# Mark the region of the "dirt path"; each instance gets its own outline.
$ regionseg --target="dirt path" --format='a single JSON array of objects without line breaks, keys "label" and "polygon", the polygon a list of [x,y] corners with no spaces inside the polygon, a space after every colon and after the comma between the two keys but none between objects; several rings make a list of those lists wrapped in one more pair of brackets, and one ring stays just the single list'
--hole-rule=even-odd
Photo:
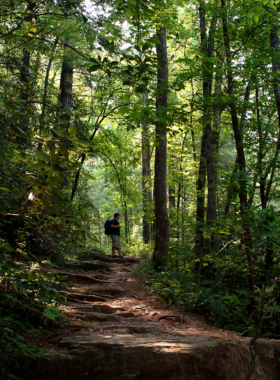
[{"label": "dirt path", "polygon": [[[217,328],[208,323],[204,318],[184,313],[179,309],[165,305],[150,292],[144,289],[139,278],[135,274],[138,263],[131,259],[113,259],[105,258],[110,266],[110,271],[89,272],[67,271],[68,293],[68,303],[61,308],[68,317],[68,325],[62,330],[53,333],[44,344],[51,362],[40,359],[33,367],[33,371],[40,376],[40,380],[79,380],[87,379],[134,380],[165,380],[170,379],[185,380],[189,379],[196,380],[242,380],[246,378],[251,358],[248,338],[243,338],[238,334]],[[257,346],[257,365],[251,380],[275,380],[280,378],[279,373],[280,342],[272,340],[259,340]]]}]

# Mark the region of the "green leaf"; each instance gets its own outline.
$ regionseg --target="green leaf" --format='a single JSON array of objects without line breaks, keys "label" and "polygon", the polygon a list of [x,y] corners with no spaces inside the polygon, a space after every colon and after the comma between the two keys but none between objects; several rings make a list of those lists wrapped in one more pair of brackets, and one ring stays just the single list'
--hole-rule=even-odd
[{"label": "green leaf", "polygon": [[251,8],[250,10],[249,8],[248,14],[247,14],[249,18],[252,18],[254,14],[254,10]]},{"label": "green leaf", "polygon": [[89,61],[97,64],[98,64],[98,62],[95,58],[91,57],[89,60],[91,60]]},{"label": "green leaf", "polygon": [[86,147],[90,147],[90,141],[83,139],[76,139],[73,141],[75,141],[81,145]]},{"label": "green leaf", "polygon": [[120,107],[118,111],[121,115],[122,114],[129,113],[130,111],[131,110],[127,107]]},{"label": "green leaf", "polygon": [[74,135],[74,136],[78,135],[79,131],[77,127],[76,126],[72,126],[68,128],[69,135]]},{"label": "green leaf", "polygon": [[48,161],[48,158],[47,157],[42,151],[38,150],[34,152],[35,156],[40,160],[46,162]]},{"label": "green leaf", "polygon": [[64,194],[60,191],[54,187],[52,188],[53,192],[53,195],[58,201],[63,202],[65,197],[64,198]]},{"label": "green leaf", "polygon": [[36,142],[43,143],[45,141],[41,136],[37,135],[36,135],[31,139],[36,141],[38,141]]},{"label": "green leaf", "polygon": [[57,316],[58,318],[60,315],[59,310],[53,307],[48,307],[44,310],[43,315],[44,316],[52,320],[55,320]]},{"label": "green leaf", "polygon": [[6,188],[2,187],[0,187],[0,191],[10,192],[10,190]]},{"label": "green leaf", "polygon": [[66,147],[64,146],[66,145],[61,145],[59,148],[60,153],[68,160],[69,157],[69,153]]},{"label": "green leaf", "polygon": [[42,137],[46,138],[50,138],[49,130],[48,132],[46,129],[42,129],[41,133]]},{"label": "green leaf", "polygon": [[58,165],[54,163],[52,164],[51,165],[51,166],[55,171],[60,172],[65,172],[65,167],[61,165]]},{"label": "green leaf", "polygon": [[52,131],[56,133],[58,136],[62,137],[66,137],[66,133],[62,131],[58,130],[60,129],[54,129],[53,127]]},{"label": "green leaf", "polygon": [[61,220],[57,222],[56,223],[57,228],[60,232],[61,231],[64,229],[64,222],[65,221]]},{"label": "green leaf", "polygon": [[135,14],[131,9],[127,8],[126,13],[126,17],[129,19],[135,15]]},{"label": "green leaf", "polygon": [[82,228],[82,224],[78,221],[76,219],[70,218],[68,220],[73,222],[78,226]]},{"label": "green leaf", "polygon": [[151,44],[147,42],[146,41],[142,47],[142,51],[146,51],[147,49],[151,47]]},{"label": "green leaf", "polygon": [[96,64],[94,65],[93,65],[90,67],[89,67],[88,71],[91,72],[93,72],[99,69],[100,66]]},{"label": "green leaf", "polygon": [[32,271],[28,273],[28,278],[30,281],[34,281],[36,278],[36,273],[33,271]]},{"label": "green leaf", "polygon": [[96,178],[92,176],[83,170],[82,169],[81,173],[84,177],[90,180],[96,180]]},{"label": "green leaf", "polygon": [[45,168],[46,166],[45,164],[39,163],[29,163],[27,166],[27,168],[40,170],[41,169]]},{"label": "green leaf", "polygon": [[64,172],[61,172],[58,176],[57,183],[60,187],[67,179],[67,177]]},{"label": "green leaf", "polygon": [[49,280],[52,280],[53,278],[53,276],[45,271],[41,268],[40,267],[40,271],[41,275]]},{"label": "green leaf", "polygon": [[96,243],[100,243],[100,241],[96,238],[92,236],[91,237],[88,233],[87,238],[88,238],[92,241]]},{"label": "green leaf", "polygon": [[81,215],[81,220],[85,222],[89,221],[88,220],[88,216],[84,214]]}]

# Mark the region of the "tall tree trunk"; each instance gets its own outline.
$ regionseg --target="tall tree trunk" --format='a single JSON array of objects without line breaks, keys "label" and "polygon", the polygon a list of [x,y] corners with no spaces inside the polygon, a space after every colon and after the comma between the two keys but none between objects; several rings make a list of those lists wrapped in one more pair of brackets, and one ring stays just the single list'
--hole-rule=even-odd
[{"label": "tall tree trunk", "polygon": [[238,187],[236,179],[236,175],[238,171],[238,158],[236,158],[235,165],[234,163],[233,169],[231,174],[229,183],[227,188],[227,192],[225,204],[223,212],[223,217],[226,217],[229,213],[232,201],[235,199],[238,193]]},{"label": "tall tree trunk", "polygon": [[195,245],[196,256],[198,257],[201,255],[203,243],[203,234],[205,218],[205,195],[206,173],[206,156],[205,147],[206,139],[203,133],[201,143],[201,147],[199,163],[199,170],[196,191],[197,196],[196,203],[196,247]]},{"label": "tall tree trunk", "polygon": [[247,183],[246,164],[243,140],[243,132],[239,126],[237,110],[236,104],[234,100],[234,82],[232,66],[232,57],[231,53],[227,20],[226,11],[226,0],[221,0],[223,12],[222,22],[223,26],[223,33],[227,68],[228,88],[228,92],[231,97],[230,109],[232,124],[236,146],[239,170],[239,191],[240,211],[241,215],[243,232],[242,241],[246,255],[248,271],[248,282],[250,291],[254,292],[255,276],[255,258],[252,249],[251,233],[247,215],[248,208],[247,191]]},{"label": "tall tree trunk", "polygon": [[[270,35],[270,45],[272,49],[272,63],[273,83],[273,87],[278,119],[278,137],[275,151],[274,156],[272,160],[270,165],[271,171],[270,178],[267,185],[265,190],[265,182],[267,177],[268,170],[265,174],[261,179],[261,189],[262,209],[266,208],[269,200],[269,196],[274,177],[277,162],[279,154],[280,146],[280,92],[279,79],[280,61],[279,56],[280,48],[279,43],[278,24],[278,20],[276,15],[272,15],[270,22],[271,26]],[[273,262],[274,252],[273,252],[271,239],[268,235],[267,239],[266,262],[266,269],[269,270],[273,267]],[[271,223],[273,220],[273,215],[270,218]]]},{"label": "tall tree trunk", "polygon": [[22,111],[24,115],[24,116],[21,117],[21,128],[22,128],[24,132],[28,133],[29,129],[28,103],[29,99],[29,95],[30,73],[30,60],[31,56],[30,52],[26,49],[24,49],[21,63],[20,74],[20,98],[22,102]]},{"label": "tall tree trunk", "polygon": [[[211,63],[214,47],[214,37],[217,19],[215,15],[212,19],[209,31],[209,35],[207,39],[205,15],[204,1],[200,1],[199,13],[200,17],[201,48],[202,52],[203,92],[204,103],[203,110],[203,117],[204,129],[202,141],[200,164],[200,171],[204,177],[197,183],[205,187],[205,177],[207,172],[208,191],[207,194],[207,224],[210,225],[214,224],[217,220],[216,191],[216,182],[214,160],[213,146],[212,127],[211,123],[212,115],[212,109],[207,103],[212,92],[213,72],[213,64]],[[197,209],[201,214],[200,220],[204,222],[204,191],[202,189],[198,189],[202,194],[201,200],[203,204],[197,205]],[[211,249],[218,252],[219,248],[219,240],[213,233],[211,239]],[[201,256],[202,238],[200,235],[200,242],[197,246],[197,252]],[[202,231],[199,232],[202,235]]]},{"label": "tall tree trunk", "polygon": [[126,200],[127,194],[127,179],[126,175],[127,171],[127,166],[126,157],[124,160],[124,177],[125,175],[123,189],[124,190],[122,195],[124,207],[125,226],[125,240],[127,244],[129,241],[129,226],[128,209]]},{"label": "tall tree trunk", "polygon": [[[64,56],[62,66],[61,76],[60,83],[60,88],[61,92],[60,94],[61,110],[64,111],[60,116],[60,120],[64,120],[61,124],[62,127],[67,130],[70,125],[71,112],[72,106],[72,100],[73,78],[73,62],[72,57],[70,52],[69,54],[69,50],[65,45],[64,50]],[[62,182],[62,187],[66,187],[69,181],[68,178],[68,172],[66,168],[64,173],[65,177],[63,184]],[[65,145],[60,147],[60,150],[64,149],[64,151],[68,149],[67,142]]]},{"label": "tall tree trunk", "polygon": [[73,78],[73,62],[71,54],[69,54],[69,50],[65,45],[64,55],[61,74],[60,87],[61,93],[60,95],[61,109],[67,112],[62,114],[62,118],[67,122],[62,124],[64,128],[68,128],[70,124],[70,115],[72,107],[72,100]]},{"label": "tall tree trunk", "polygon": [[[143,205],[143,240],[145,244],[148,244],[151,239],[151,227],[150,218],[152,197],[151,184],[151,151],[149,135],[149,127],[145,118],[142,123],[141,140],[142,138],[142,183]],[[147,96],[143,94],[143,101],[145,107],[146,105],[146,100]]]},{"label": "tall tree trunk", "polygon": [[[227,189],[227,196],[223,212],[223,217],[227,216],[230,210],[230,207],[232,202],[236,197],[239,191],[236,176],[237,172],[238,174],[239,166],[239,160],[237,155],[236,159],[230,179],[230,182]],[[249,101],[250,95],[250,83],[247,84],[244,96],[243,108],[240,123],[240,132],[243,133],[245,126],[247,115],[247,108],[248,110],[247,102]],[[248,203],[251,204],[249,199]]]},{"label": "tall tree trunk", "polygon": [[[272,62],[273,82],[273,87],[278,119],[278,135],[276,147],[275,151],[274,156],[270,165],[271,172],[270,177],[266,189],[264,201],[264,206],[265,208],[269,199],[269,195],[273,181],[280,148],[280,90],[279,81],[280,61],[279,56],[280,50],[279,43],[278,24],[278,20],[275,15],[271,21],[270,41],[270,45],[272,49]],[[268,175],[268,171],[265,175],[265,180]]]},{"label": "tall tree trunk", "polygon": [[[172,185],[169,185],[168,188],[168,204],[169,218],[170,224],[174,219],[175,214],[176,216],[175,207],[176,200],[175,191],[176,193],[175,187],[175,183],[172,183]],[[173,175],[175,168],[175,163],[176,157],[173,155],[171,155],[169,165],[169,172],[170,178],[171,178],[175,177]]]},{"label": "tall tree trunk", "polygon": [[150,179],[151,181],[151,165],[150,167],[151,159],[150,146],[149,141],[148,128],[145,124],[142,127],[142,180],[143,202],[143,239],[145,244],[148,244],[151,238],[151,227],[149,218],[149,214],[151,211],[151,203],[152,199],[151,186]]},{"label": "tall tree trunk", "polygon": [[155,205],[155,246],[153,256],[154,267],[157,269],[167,264],[169,242],[169,224],[167,208],[167,191],[166,182],[167,160],[167,136],[166,125],[167,103],[168,77],[168,65],[166,39],[166,27],[161,27],[157,32],[157,37],[160,43],[156,45],[158,70],[157,71],[158,82],[157,87],[156,114],[156,142],[155,165],[154,193]]},{"label": "tall tree trunk", "polygon": [[49,84],[49,77],[51,69],[54,56],[54,53],[58,43],[58,37],[57,37],[54,43],[54,45],[52,49],[50,58],[49,59],[46,71],[44,83],[44,89],[42,101],[42,108],[40,122],[40,131],[44,126],[45,122],[45,118],[47,101],[48,92]]}]

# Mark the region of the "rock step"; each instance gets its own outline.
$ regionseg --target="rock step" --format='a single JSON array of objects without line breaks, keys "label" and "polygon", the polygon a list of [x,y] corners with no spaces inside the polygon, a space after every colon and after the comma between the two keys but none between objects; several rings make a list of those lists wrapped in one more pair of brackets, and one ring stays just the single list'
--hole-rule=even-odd
[{"label": "rock step", "polygon": [[87,286],[82,287],[68,288],[65,290],[71,292],[75,291],[75,293],[79,293],[83,295],[89,295],[94,294],[106,296],[117,296],[123,294],[124,290],[118,287],[113,287],[103,286],[103,288],[100,284],[100,286],[96,286],[86,287]]},{"label": "rock step", "polygon": [[[245,380],[251,360],[250,339],[226,341],[212,337],[191,335],[177,336],[158,334],[147,334],[143,336],[121,334],[111,331],[103,331],[103,335],[98,332],[71,337],[62,339],[59,351],[49,350],[46,354],[46,358],[39,361],[28,359],[29,363],[25,363],[31,372],[24,378],[40,378],[40,380],[83,380],[87,379],[102,380],[225,380]],[[279,380],[279,371],[280,341],[259,339],[256,343],[256,367],[250,380]]]},{"label": "rock step", "polygon": [[103,261],[98,260],[90,261],[82,261],[68,260],[64,263],[67,268],[76,269],[76,270],[80,269],[88,271],[91,270],[95,271],[96,270],[104,270],[109,271],[110,269],[110,265],[107,263]]},{"label": "rock step", "polygon": [[116,307],[114,308],[108,305],[104,304],[100,305],[80,304],[72,304],[71,307],[77,311],[81,310],[82,311],[86,310],[87,311],[92,311],[100,313],[109,314],[114,314],[117,312],[125,312],[126,310],[127,309]]}]

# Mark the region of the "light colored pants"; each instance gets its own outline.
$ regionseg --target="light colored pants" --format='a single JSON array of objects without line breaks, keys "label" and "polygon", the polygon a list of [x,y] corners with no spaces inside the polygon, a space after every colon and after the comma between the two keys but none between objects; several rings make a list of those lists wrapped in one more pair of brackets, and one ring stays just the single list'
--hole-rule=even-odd
[{"label": "light colored pants", "polygon": [[114,234],[109,235],[111,236],[112,242],[112,247],[119,249],[121,249],[121,241],[119,236]]}]

